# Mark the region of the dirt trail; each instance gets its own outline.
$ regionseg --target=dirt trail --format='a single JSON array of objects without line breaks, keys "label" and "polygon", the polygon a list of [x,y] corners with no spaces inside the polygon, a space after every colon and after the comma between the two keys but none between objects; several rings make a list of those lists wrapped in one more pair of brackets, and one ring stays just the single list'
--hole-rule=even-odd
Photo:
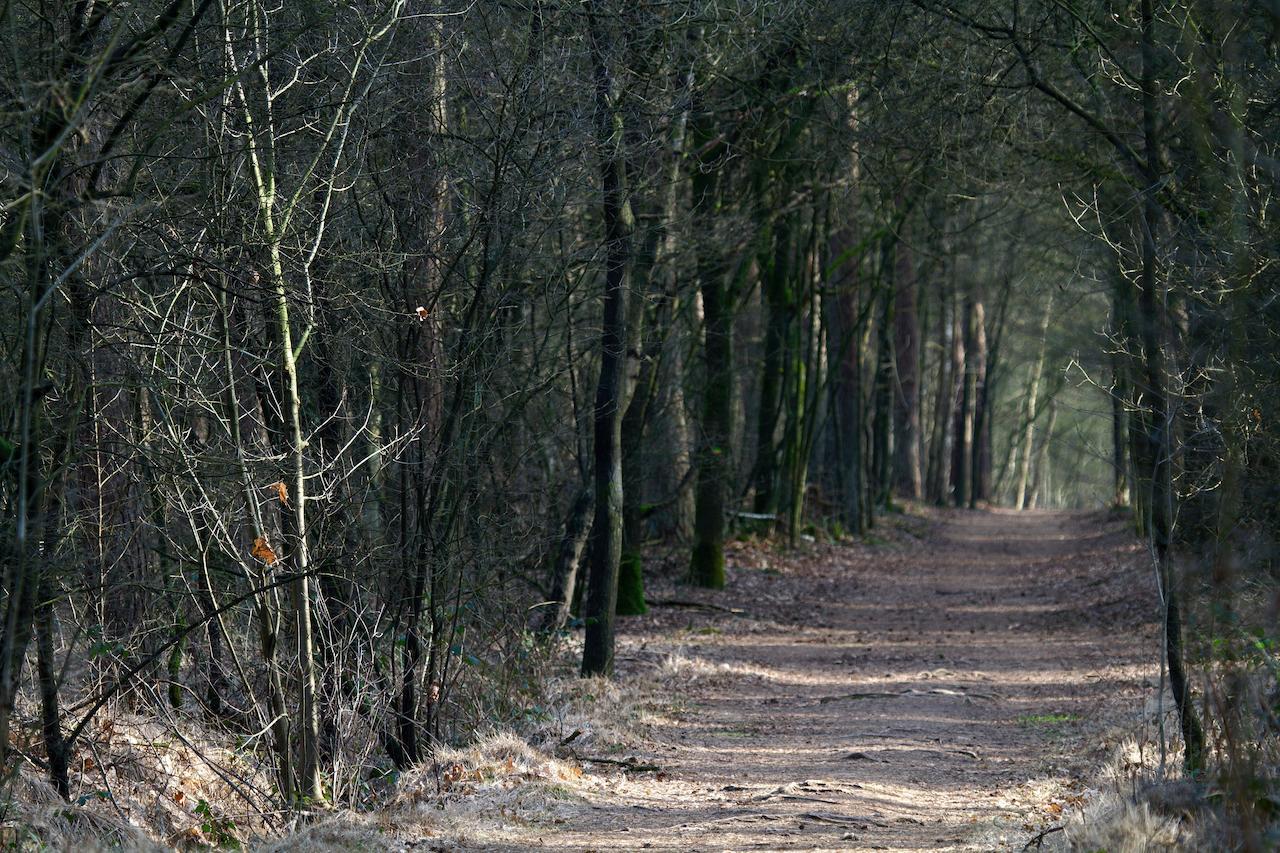
[{"label": "dirt trail", "polygon": [[[508,849],[539,845],[558,850],[784,850],[789,849],[1016,850],[1071,810],[1090,766],[1103,754],[1102,730],[1135,718],[1144,698],[1152,693],[1155,633],[1149,576],[1122,525],[1098,513],[946,512],[926,522],[901,521],[896,541],[873,547],[813,546],[813,553],[795,560],[748,550],[735,553],[729,589],[703,600],[745,611],[738,614],[662,607],[650,619],[628,623],[621,653],[623,678],[675,650],[688,659],[689,695],[641,758],[662,765],[663,773],[632,774],[556,828],[526,828]],[[664,591],[687,600],[696,594],[678,587]]]}]

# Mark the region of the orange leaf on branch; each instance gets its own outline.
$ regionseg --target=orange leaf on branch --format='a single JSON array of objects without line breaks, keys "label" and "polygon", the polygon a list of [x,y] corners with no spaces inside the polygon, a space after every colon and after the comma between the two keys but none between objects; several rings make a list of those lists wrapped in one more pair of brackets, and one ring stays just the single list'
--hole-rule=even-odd
[{"label": "orange leaf on branch", "polygon": [[258,536],[254,541],[251,552],[253,556],[261,560],[268,566],[274,565],[278,561],[278,557],[269,545],[265,537]]}]

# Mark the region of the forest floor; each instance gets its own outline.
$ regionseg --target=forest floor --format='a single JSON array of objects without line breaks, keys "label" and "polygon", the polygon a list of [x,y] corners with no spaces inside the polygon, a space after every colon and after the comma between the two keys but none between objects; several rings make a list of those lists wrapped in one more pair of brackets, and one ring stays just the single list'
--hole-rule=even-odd
[{"label": "forest floor", "polygon": [[[619,644],[619,679],[641,679],[663,665],[677,676],[665,711],[646,727],[638,747],[617,757],[661,768],[629,773],[607,764],[583,764],[588,774],[610,774],[611,783],[586,788],[556,806],[554,819],[497,823],[468,837],[466,849],[645,850],[1018,850],[1083,806],[1099,765],[1114,749],[1115,732],[1135,728],[1159,678],[1155,605],[1150,572],[1125,523],[1102,512],[991,512],[938,511],[889,518],[866,546],[808,543],[797,554],[749,543],[734,546],[727,589],[713,594],[669,584],[649,591],[657,605],[649,616],[623,620]],[[690,607],[695,601],[725,609]]]}]

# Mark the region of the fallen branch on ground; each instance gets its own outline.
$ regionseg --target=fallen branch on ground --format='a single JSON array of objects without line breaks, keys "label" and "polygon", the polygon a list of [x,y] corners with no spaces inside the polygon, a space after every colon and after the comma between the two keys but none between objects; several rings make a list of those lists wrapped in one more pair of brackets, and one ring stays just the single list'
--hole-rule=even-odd
[{"label": "fallen branch on ground", "polygon": [[571,754],[572,758],[581,763],[596,763],[620,767],[629,772],[657,772],[663,769],[658,765],[627,760],[622,760],[590,756],[582,756],[575,754]]},{"label": "fallen branch on ground", "polygon": [[688,600],[672,599],[661,600],[648,602],[649,606],[697,609],[701,609],[727,613],[735,615],[745,615],[746,611],[739,608],[733,608],[707,603]]},{"label": "fallen branch on ground", "polygon": [[1039,849],[1042,847],[1045,837],[1050,834],[1064,830],[1064,824],[1058,826],[1049,828],[1039,833],[1025,844],[1023,848],[1024,851],[1030,849],[1033,844]]},{"label": "fallen branch on ground", "polygon": [[801,814],[800,818],[842,827],[865,829],[869,826],[885,828],[889,825],[869,817],[858,817],[812,812]]},{"label": "fallen branch on ground", "polygon": [[824,704],[837,701],[867,699],[892,698],[915,695],[938,695],[962,698],[967,700],[978,699],[993,701],[1000,698],[993,694],[960,691],[942,688],[935,688],[927,690],[912,689],[901,691],[877,691],[859,692],[821,697],[817,700],[819,704]]}]

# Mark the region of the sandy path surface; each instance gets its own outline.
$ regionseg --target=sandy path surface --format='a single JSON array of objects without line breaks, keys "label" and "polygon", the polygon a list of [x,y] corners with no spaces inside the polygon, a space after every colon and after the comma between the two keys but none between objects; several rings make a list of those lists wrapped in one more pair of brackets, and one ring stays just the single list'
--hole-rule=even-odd
[{"label": "sandy path surface", "polygon": [[1122,524],[1097,513],[944,512],[926,520],[900,519],[886,541],[874,546],[812,546],[800,557],[743,547],[732,554],[729,589],[708,595],[682,587],[658,588],[652,597],[711,602],[739,613],[665,605],[646,618],[625,621],[619,667],[625,679],[675,652],[689,672],[675,709],[636,757],[663,767],[661,773],[630,773],[550,827],[526,828],[492,849],[623,850],[1017,850],[1076,806],[1092,766],[1104,755],[1103,731],[1136,719],[1144,699],[1153,693],[1156,634],[1150,577]]}]

